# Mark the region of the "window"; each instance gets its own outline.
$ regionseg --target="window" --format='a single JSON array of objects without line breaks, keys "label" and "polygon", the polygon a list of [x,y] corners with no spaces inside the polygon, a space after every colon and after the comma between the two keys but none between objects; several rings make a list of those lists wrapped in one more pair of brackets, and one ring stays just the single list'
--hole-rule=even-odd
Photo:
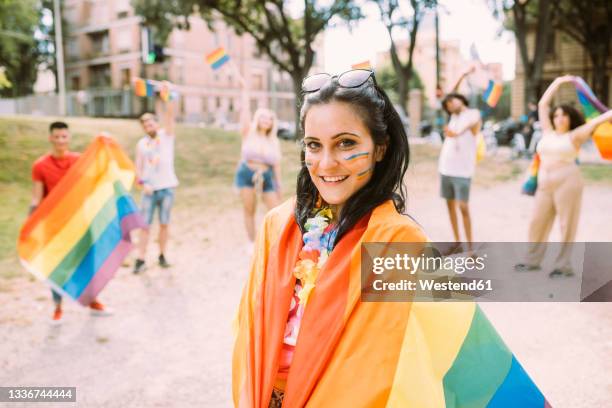
[{"label": "window", "polygon": [[228,108],[229,112],[233,112],[234,110],[234,103],[233,98],[230,98],[229,101],[229,106]]},{"label": "window", "polygon": [[257,74],[253,74],[252,78],[253,88],[254,89],[258,90],[262,90],[263,88],[263,75],[259,73]]},{"label": "window", "polygon": [[73,24],[77,24],[79,18],[78,17],[78,10],[75,4],[71,6],[64,6],[64,9],[62,14],[66,21]]},{"label": "window", "polygon": [[80,78],[77,74],[76,76],[72,76],[70,80],[70,89],[73,90],[80,90]]},{"label": "window", "polygon": [[221,106],[221,99],[220,97],[216,97],[216,108],[220,108]]},{"label": "window", "polygon": [[129,87],[131,83],[131,72],[130,68],[125,68],[121,69],[121,86],[124,87]]},{"label": "window", "polygon": [[109,37],[107,29],[106,31],[103,31],[90,34],[89,36],[91,40],[91,50],[94,55],[107,54],[109,51]]},{"label": "window", "polygon": [[70,37],[67,42],[67,54],[68,58],[78,58],[79,54],[78,39],[77,37]]},{"label": "window", "polygon": [[109,64],[93,66],[90,69],[90,86],[99,88],[104,87],[109,87],[111,84],[111,73]]}]

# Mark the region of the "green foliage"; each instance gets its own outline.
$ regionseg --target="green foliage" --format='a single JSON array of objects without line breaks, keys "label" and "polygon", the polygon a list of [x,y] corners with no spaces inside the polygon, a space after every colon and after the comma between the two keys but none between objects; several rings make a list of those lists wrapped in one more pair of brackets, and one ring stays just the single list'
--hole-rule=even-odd
[{"label": "green foliage", "polygon": [[37,69],[41,54],[37,41],[34,36],[40,21],[40,13],[38,9],[36,0],[0,0],[0,65],[5,67],[5,74],[12,87],[0,88],[0,96],[18,96],[31,93],[37,74]]},{"label": "green foliage", "polygon": [[188,15],[199,13],[205,20],[210,28],[214,30],[214,24],[220,18],[239,34],[248,34],[253,37],[259,51],[267,55],[278,68],[296,77],[307,73],[312,64],[314,55],[311,45],[317,35],[327,27],[333,17],[349,20],[354,20],[361,16],[360,8],[349,0],[336,0],[323,6],[312,0],[305,0],[303,14],[299,16],[290,15],[286,2],[279,0],[270,1],[242,0],[132,0],[136,13],[142,16],[147,24],[155,27],[161,40],[165,40],[173,27],[189,29]]},{"label": "green foliage", "polygon": [[190,0],[185,1],[177,0],[130,0],[136,14],[142,16],[146,25],[153,28],[153,40],[163,46],[166,45],[168,37],[174,28],[186,30],[190,28],[188,17],[194,10],[195,2]]},{"label": "green foliage", "polygon": [[[396,72],[389,64],[376,70],[376,78],[377,82],[387,93],[392,101],[395,103],[399,103],[399,98],[398,91],[399,81]],[[408,89],[424,89],[423,83],[417,71],[413,69],[410,81],[408,85]]]}]

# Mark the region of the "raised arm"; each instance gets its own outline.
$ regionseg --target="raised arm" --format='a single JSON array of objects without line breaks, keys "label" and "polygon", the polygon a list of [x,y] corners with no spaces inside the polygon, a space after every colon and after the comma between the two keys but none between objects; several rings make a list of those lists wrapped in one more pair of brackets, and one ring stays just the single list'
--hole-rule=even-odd
[{"label": "raised arm", "polygon": [[[175,102],[170,99],[170,98],[166,101],[161,100],[161,98],[156,101],[156,112],[158,116],[161,120],[162,127],[166,130],[166,134],[173,136],[175,136],[176,124],[176,117],[174,109]],[[164,85],[169,87],[171,85],[165,80]]]},{"label": "raised arm", "polygon": [[249,90],[244,81],[240,76],[239,78],[241,85],[241,101],[240,124],[240,132],[243,140],[245,139],[248,133],[249,128],[251,119],[250,104],[250,97]]},{"label": "raised arm", "polygon": [[571,131],[569,135],[574,145],[577,149],[589,138],[597,127],[602,124],[609,121],[612,122],[612,110],[608,110],[608,111],[602,114],[597,117],[592,119],[586,123]]},{"label": "raised arm", "polygon": [[465,78],[470,74],[474,72],[476,67],[473,65],[463,72],[449,92],[450,93],[454,93],[458,91],[460,85]]},{"label": "raised arm", "polygon": [[566,75],[557,78],[553,81],[544,93],[538,103],[538,111],[539,119],[543,133],[554,130],[552,124],[550,120],[550,106],[553,97],[556,92],[561,85],[561,84],[572,81],[574,77],[570,75]]}]

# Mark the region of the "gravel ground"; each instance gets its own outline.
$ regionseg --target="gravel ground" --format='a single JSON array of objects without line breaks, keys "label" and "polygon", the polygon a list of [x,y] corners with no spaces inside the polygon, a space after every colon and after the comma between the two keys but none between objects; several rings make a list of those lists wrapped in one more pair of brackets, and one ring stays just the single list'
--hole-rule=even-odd
[{"label": "gravel ground", "polygon": [[[129,269],[123,268],[102,294],[101,299],[116,311],[112,317],[92,317],[76,304],[67,304],[63,325],[54,328],[48,323],[52,308],[49,291],[42,284],[25,279],[13,279],[0,294],[0,386],[77,386],[77,406],[90,407],[231,407],[230,389],[232,333],[230,327],[246,272],[247,258],[241,213],[238,209],[226,209],[222,223],[214,224],[197,212],[175,212],[173,239],[168,256],[174,267],[166,271],[153,266],[140,276],[133,276]],[[612,304],[488,303],[483,308],[498,330],[554,407],[607,407],[612,395]],[[525,239],[532,200],[518,194],[519,183],[509,182],[490,188],[474,188],[471,205],[476,240],[520,241]],[[437,195],[437,182],[411,181],[409,208],[434,241],[448,240],[451,236],[445,204]],[[590,185],[586,188],[578,241],[612,241],[612,218],[602,219],[612,201],[612,190]],[[556,226],[552,238],[559,234]],[[156,254],[151,252],[151,265]],[[63,403],[60,407],[75,405]]]}]

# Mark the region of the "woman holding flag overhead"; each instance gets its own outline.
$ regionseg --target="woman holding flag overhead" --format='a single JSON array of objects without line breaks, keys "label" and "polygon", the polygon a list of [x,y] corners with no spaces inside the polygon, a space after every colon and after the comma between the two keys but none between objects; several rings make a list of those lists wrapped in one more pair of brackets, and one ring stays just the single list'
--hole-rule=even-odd
[{"label": "woman holding flag overhead", "polygon": [[249,278],[244,290],[236,321],[237,336],[233,356],[233,397],[235,406],[255,408],[276,407],[448,407],[484,406],[489,402],[505,406],[544,407],[544,398],[474,303],[455,303],[365,302],[361,300],[361,243],[410,242],[423,247],[428,239],[416,222],[404,215],[406,198],[403,180],[409,161],[409,148],[403,124],[385,92],[377,84],[372,70],[354,69],[338,75],[318,74],[304,78],[302,89],[305,95],[301,113],[301,123],[305,133],[296,196],[268,213],[258,238]]},{"label": "woman holding flag overhead", "polygon": [[280,145],[277,135],[277,118],[272,110],[259,108],[251,118],[249,91],[243,79],[239,76],[242,87],[241,102],[241,115],[240,119],[242,140],[241,153],[235,178],[235,186],[239,189],[244,211],[244,220],[249,240],[249,252],[252,252],[255,235],[255,215],[257,199],[257,193],[261,192],[263,201],[269,210],[278,205],[281,197],[281,181],[280,170],[281,152]]},{"label": "woman holding flag overhead", "polygon": [[543,95],[538,104],[538,110],[543,136],[537,147],[540,162],[537,177],[537,187],[533,212],[529,227],[529,237],[530,246],[525,263],[516,264],[515,268],[520,271],[538,270],[545,253],[545,247],[543,243],[547,241],[556,215],[558,214],[560,221],[562,246],[549,277],[572,276],[571,259],[572,243],[575,239],[580,212],[583,188],[583,180],[576,162],[581,145],[590,138],[597,126],[606,122],[612,120],[612,109],[585,123],[582,114],[571,105],[562,104],[550,109],[553,96],[562,84],[579,81],[577,77],[566,75],[555,79]]}]

